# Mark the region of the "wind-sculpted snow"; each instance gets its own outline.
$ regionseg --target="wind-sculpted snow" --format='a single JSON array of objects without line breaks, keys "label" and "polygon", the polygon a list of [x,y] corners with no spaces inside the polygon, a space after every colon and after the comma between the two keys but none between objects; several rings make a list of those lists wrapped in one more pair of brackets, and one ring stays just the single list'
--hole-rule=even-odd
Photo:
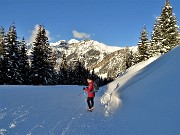
[{"label": "wind-sculpted snow", "polygon": [[114,111],[122,104],[122,100],[120,98],[120,92],[124,84],[134,76],[138,73],[139,69],[140,70],[158,58],[158,56],[151,58],[148,60],[135,65],[132,67],[128,69],[127,70],[122,76],[118,78],[114,81],[111,83],[107,85],[107,89],[103,96],[102,96],[100,100],[101,100],[101,102],[105,107],[106,111],[106,115],[108,115]]},{"label": "wind-sculpted snow", "polygon": [[[105,115],[108,116],[110,112],[112,112],[120,106],[122,102],[120,98],[119,99],[119,94],[117,92],[118,86],[119,88],[119,83],[116,84],[112,83],[107,86],[107,90],[101,98],[101,103],[103,104],[106,111],[105,110]],[[115,86],[117,87],[114,87]]]},{"label": "wind-sculpted snow", "polygon": [[[108,88],[104,95],[101,98],[101,102],[104,104],[109,104],[106,108],[107,112],[111,113],[112,109],[116,116],[116,120],[113,120],[112,123],[119,121],[119,128],[121,129],[119,133],[121,133],[124,135],[138,135],[142,134],[151,135],[179,135],[180,133],[179,122],[180,124],[180,60],[179,62],[180,55],[180,45],[174,49],[166,54],[162,55],[161,57],[149,64],[143,64],[149,61],[140,63],[129,69],[125,75],[121,77],[116,79],[114,82],[110,83]],[[114,107],[114,104],[117,104],[113,98],[117,99],[117,96],[123,105],[118,108]],[[110,94],[115,92],[114,96],[112,96],[110,102],[106,97],[106,93]],[[110,85],[117,86],[115,85],[120,84],[117,90]],[[111,104],[107,103],[111,102]],[[146,66],[143,68],[141,67]]]}]

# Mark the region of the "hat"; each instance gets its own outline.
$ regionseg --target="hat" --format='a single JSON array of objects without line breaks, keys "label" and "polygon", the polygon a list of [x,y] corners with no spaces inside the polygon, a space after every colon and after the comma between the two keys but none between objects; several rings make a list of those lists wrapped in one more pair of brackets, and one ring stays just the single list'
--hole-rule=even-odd
[{"label": "hat", "polygon": [[86,79],[93,80],[93,77],[89,76],[90,77],[86,77],[88,78]]}]

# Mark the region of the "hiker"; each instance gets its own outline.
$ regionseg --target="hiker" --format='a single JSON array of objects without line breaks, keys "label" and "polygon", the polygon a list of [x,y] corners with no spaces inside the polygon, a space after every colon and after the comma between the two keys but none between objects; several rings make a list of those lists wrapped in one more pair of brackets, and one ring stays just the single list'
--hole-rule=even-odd
[{"label": "hiker", "polygon": [[87,103],[89,108],[88,111],[93,111],[94,107],[93,109],[94,105],[94,102],[95,92],[91,92],[94,90],[94,82],[92,78],[88,78],[87,80],[88,84],[88,87],[82,89],[87,92],[88,92]]}]

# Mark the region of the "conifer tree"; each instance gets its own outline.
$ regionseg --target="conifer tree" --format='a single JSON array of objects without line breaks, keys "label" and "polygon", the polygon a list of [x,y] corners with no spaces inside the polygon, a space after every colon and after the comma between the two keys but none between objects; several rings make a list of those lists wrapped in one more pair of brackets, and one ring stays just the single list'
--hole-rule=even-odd
[{"label": "conifer tree", "polygon": [[172,10],[173,10],[172,6],[170,4],[169,0],[166,0],[165,4],[162,10],[162,12],[160,16],[160,25],[162,33],[163,38],[162,43],[162,47],[163,45],[164,50],[161,51],[166,52],[170,50],[176,46],[177,45],[178,45],[178,36],[179,32],[178,29],[179,27],[177,25],[177,20],[175,15]]},{"label": "conifer tree", "polygon": [[64,55],[63,53],[62,60],[62,61],[59,68],[58,79],[58,83],[61,84],[69,84],[70,83],[69,80],[69,75],[68,77],[69,72],[69,68],[67,64],[66,57],[65,53]]},{"label": "conifer tree", "polygon": [[[89,74],[90,76],[92,76],[93,79],[97,85],[100,87],[100,86],[107,85],[105,84],[105,81],[103,81],[102,77],[99,77],[97,74],[95,74],[94,67],[91,74]],[[89,70],[88,73],[89,73]],[[88,75],[88,74],[87,74]],[[106,81],[107,81],[107,80]]]},{"label": "conifer tree", "polygon": [[161,43],[162,39],[162,37],[159,23],[158,18],[157,19],[154,25],[153,31],[151,37],[150,45],[149,49],[150,57],[152,57],[152,56],[160,54],[162,45],[162,41]]},{"label": "conifer tree", "polygon": [[13,23],[12,26],[11,25],[7,34],[7,41],[5,41],[5,47],[3,61],[3,74],[4,83],[7,84],[14,84],[12,85],[22,84],[22,80],[21,75],[19,71],[19,58],[20,60],[19,52],[19,48],[18,50],[19,45],[19,41],[17,39],[17,35],[16,31],[15,26]]},{"label": "conifer tree", "polygon": [[2,57],[4,48],[4,44],[5,32],[3,27],[1,27],[0,30],[0,57]]},{"label": "conifer tree", "polygon": [[134,65],[134,58],[132,50],[129,49],[129,47],[126,47],[124,50],[124,52],[122,64],[122,69],[123,71],[127,69],[133,65]]},{"label": "conifer tree", "polygon": [[146,27],[144,26],[141,33],[140,37],[140,41],[138,43],[138,62],[144,61],[144,60],[148,59],[149,56],[147,55],[149,55],[148,50],[149,43],[148,38],[148,34],[146,30]]},{"label": "conifer tree", "polygon": [[166,0],[165,5],[163,6],[161,14],[157,19],[154,26],[154,31],[152,33],[152,37],[151,42],[152,40],[151,47],[151,52],[159,53],[159,49],[161,53],[165,53],[167,52],[176,46],[180,43],[180,39],[178,38],[179,34],[179,26],[177,26],[177,20],[175,14],[173,13],[173,9],[171,5],[170,4],[169,0]]},{"label": "conifer tree", "polygon": [[48,85],[55,84],[55,78],[54,80],[55,75],[54,68],[54,64],[52,54],[52,49],[49,45],[48,37],[46,36],[46,32],[43,26],[40,25],[39,28],[38,33],[35,40],[36,40],[33,44],[33,48],[31,64],[31,72],[30,79],[32,84],[39,85]]},{"label": "conifer tree", "polygon": [[85,83],[87,76],[86,72],[87,74],[86,70],[81,62],[78,60],[76,63],[74,71],[75,83],[77,85],[83,85],[81,84]]},{"label": "conifer tree", "polygon": [[26,45],[24,37],[23,36],[22,41],[20,47],[19,51],[20,49],[20,68],[19,68],[23,83],[22,81],[23,86],[24,85],[26,85],[30,83],[29,80],[29,71],[30,69],[28,60],[27,51]]}]

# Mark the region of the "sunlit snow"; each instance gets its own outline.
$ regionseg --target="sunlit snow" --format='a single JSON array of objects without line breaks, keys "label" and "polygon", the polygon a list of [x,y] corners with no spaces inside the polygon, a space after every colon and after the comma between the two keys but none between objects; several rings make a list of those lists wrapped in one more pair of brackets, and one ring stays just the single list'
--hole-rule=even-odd
[{"label": "sunlit snow", "polygon": [[180,64],[180,45],[171,51],[156,59],[153,58],[132,67],[122,76],[117,79],[106,86],[101,87],[99,91],[96,93],[95,102],[95,108],[93,112],[86,111],[87,107],[86,101],[84,93],[81,89],[85,86],[17,86],[0,85],[0,134],[3,135],[77,135],[180,135],[180,130],[179,126],[180,122]]}]

